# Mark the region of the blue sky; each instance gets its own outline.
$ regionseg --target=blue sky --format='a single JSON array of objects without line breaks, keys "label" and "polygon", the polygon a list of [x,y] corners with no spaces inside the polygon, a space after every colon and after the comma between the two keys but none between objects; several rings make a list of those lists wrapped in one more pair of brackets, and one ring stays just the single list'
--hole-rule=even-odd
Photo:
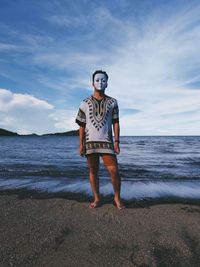
[{"label": "blue sky", "polygon": [[0,8],[0,127],[21,133],[34,133],[61,132],[79,128],[74,121],[81,100],[92,93],[91,76],[95,69],[105,69],[109,75],[109,85],[105,93],[112,96],[118,100],[120,111],[121,135],[200,135],[200,52],[199,48],[200,38],[200,1],[119,0],[105,1],[80,0],[32,1],[23,0],[11,1],[1,0]]}]

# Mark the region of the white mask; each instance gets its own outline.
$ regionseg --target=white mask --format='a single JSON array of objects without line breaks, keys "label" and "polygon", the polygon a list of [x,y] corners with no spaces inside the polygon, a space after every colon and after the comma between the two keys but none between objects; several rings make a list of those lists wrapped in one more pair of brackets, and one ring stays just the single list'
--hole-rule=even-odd
[{"label": "white mask", "polygon": [[106,75],[101,73],[97,73],[94,78],[94,82],[93,82],[95,89],[100,90],[105,90],[107,86],[107,80]]}]

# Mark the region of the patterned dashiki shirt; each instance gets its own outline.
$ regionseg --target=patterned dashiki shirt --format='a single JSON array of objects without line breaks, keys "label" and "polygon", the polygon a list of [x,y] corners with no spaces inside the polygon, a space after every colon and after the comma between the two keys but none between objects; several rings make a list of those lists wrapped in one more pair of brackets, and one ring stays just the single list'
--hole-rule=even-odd
[{"label": "patterned dashiki shirt", "polygon": [[85,127],[85,139],[84,137],[85,155],[94,153],[109,154],[115,154],[114,149],[112,133],[112,124],[113,124],[119,121],[119,113],[117,100],[111,97],[106,95],[100,100],[97,99],[92,95],[82,101],[76,118],[76,123],[80,126]]}]

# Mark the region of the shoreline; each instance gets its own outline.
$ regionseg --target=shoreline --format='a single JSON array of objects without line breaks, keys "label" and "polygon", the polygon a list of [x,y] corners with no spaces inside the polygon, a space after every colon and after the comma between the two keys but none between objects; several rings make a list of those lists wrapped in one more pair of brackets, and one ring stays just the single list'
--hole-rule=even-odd
[{"label": "shoreline", "polygon": [[[84,193],[64,192],[57,192],[55,193],[36,189],[20,188],[18,189],[0,189],[0,196],[9,195],[15,195],[20,199],[29,199],[27,198],[36,199],[45,199],[60,198],[68,200],[74,200],[80,202],[91,202],[93,199],[93,197],[88,195]],[[148,207],[155,205],[170,204],[188,204],[200,206],[200,199],[190,198],[177,197],[173,197],[169,196],[171,197],[157,197],[153,198],[149,197],[139,199],[135,198],[128,200],[122,198],[123,201],[127,208]],[[111,204],[114,196],[110,194],[111,195],[102,196],[102,204]]]}]

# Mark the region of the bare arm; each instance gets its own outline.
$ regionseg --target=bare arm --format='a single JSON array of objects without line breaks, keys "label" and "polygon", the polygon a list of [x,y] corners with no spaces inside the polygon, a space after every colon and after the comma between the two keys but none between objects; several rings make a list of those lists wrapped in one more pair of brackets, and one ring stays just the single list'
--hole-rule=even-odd
[{"label": "bare arm", "polygon": [[79,134],[80,146],[80,155],[83,156],[84,154],[84,143],[85,131],[85,127],[80,126],[79,130]]},{"label": "bare arm", "polygon": [[115,122],[113,125],[114,135],[115,142],[114,145],[114,149],[117,154],[121,153],[120,152],[119,142],[120,134],[120,127],[119,122]]}]

